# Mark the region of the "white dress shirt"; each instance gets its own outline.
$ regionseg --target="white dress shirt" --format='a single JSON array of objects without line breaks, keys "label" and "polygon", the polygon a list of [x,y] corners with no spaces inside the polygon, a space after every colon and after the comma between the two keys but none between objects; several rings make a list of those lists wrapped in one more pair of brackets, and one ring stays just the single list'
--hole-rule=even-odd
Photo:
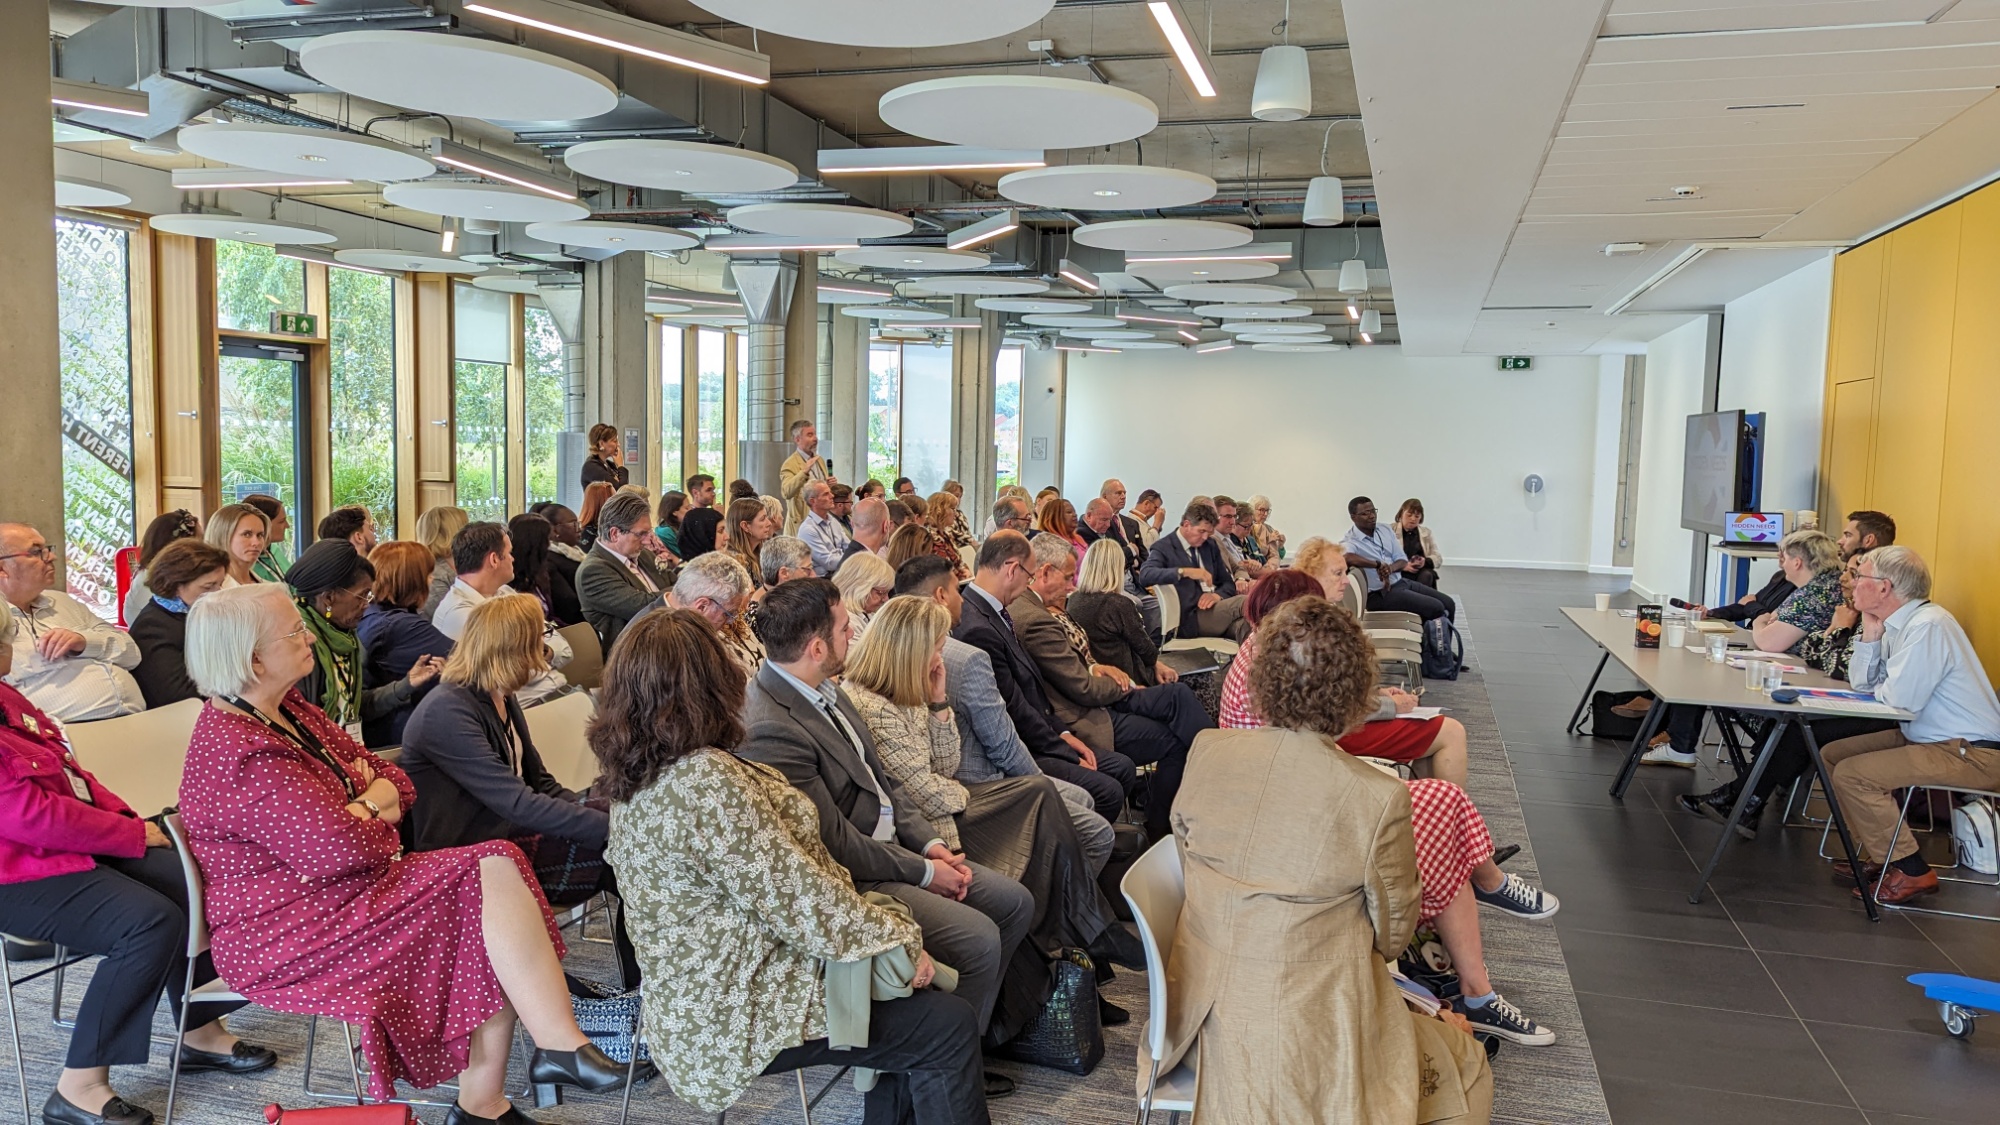
[{"label": "white dress shirt", "polygon": [[1949,612],[1929,601],[1908,602],[1884,620],[1882,638],[1874,642],[1856,640],[1850,662],[1850,684],[1857,689],[1872,692],[1878,701],[1916,714],[1915,718],[1902,724],[1903,735],[1912,743],[1940,743],[1952,740],[2000,740],[2000,702],[1966,633]]},{"label": "white dress shirt", "polygon": [[830,577],[838,568],[851,537],[845,528],[829,514],[825,516],[809,513],[798,529],[798,536],[809,548],[816,571],[822,577]]},{"label": "white dress shirt", "polygon": [[[441,598],[432,618],[433,627],[454,641],[461,640],[472,610],[489,599],[458,577]],[[569,686],[563,676],[553,669],[565,666],[574,657],[573,649],[558,632],[547,630],[543,639],[551,651],[551,669],[542,673],[515,693],[521,706],[530,706],[566,692]],[[502,586],[494,596],[511,596],[519,594],[509,586]]]},{"label": "white dress shirt", "polygon": [[[65,722],[99,720],[145,711],[144,697],[128,670],[140,663],[141,654],[132,640],[65,592],[50,589],[39,596],[26,611],[8,604],[17,626],[13,647],[13,670],[6,679],[47,715]],[[44,659],[35,649],[40,637],[57,627],[83,635],[86,644],[81,652],[52,661]]]}]

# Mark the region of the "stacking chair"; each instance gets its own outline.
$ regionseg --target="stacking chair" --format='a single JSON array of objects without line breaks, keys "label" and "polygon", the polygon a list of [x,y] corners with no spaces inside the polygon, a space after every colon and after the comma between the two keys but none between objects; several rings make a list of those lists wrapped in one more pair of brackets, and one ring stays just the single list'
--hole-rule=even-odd
[{"label": "stacking chair", "polygon": [[192,1004],[198,1001],[247,1001],[246,997],[231,990],[220,977],[196,987],[193,980],[197,959],[210,948],[209,935],[205,920],[204,880],[186,838],[180,813],[173,813],[163,818],[181,864],[186,886],[187,907],[187,971],[182,984],[180,1014],[171,1059],[170,1082],[162,1125],[172,1125],[180,1069],[180,1050],[188,1029],[188,1017]]},{"label": "stacking chair", "polygon": [[64,729],[79,762],[106,782],[126,803],[143,816],[178,804],[178,790],[192,731],[204,702],[195,698],[113,719],[66,724]]},{"label": "stacking chair", "polygon": [[1375,649],[1378,665],[1386,671],[1392,670],[1405,687],[1413,688],[1421,683],[1422,645],[1421,619],[1416,614],[1400,611],[1366,611],[1363,587],[1359,576],[1350,571],[1340,604],[1361,623]]},{"label": "stacking chair", "polygon": [[585,738],[585,726],[594,714],[595,702],[587,693],[579,692],[559,697],[524,711],[530,735],[546,769],[567,788],[581,790],[593,784],[599,772],[596,760]]},{"label": "stacking chair", "polygon": [[557,632],[567,641],[573,652],[572,658],[560,671],[568,683],[587,690],[594,690],[601,685],[604,655],[600,641],[593,627],[586,622],[560,628]]},{"label": "stacking chair", "polygon": [[[1906,830],[1911,805],[1918,792],[1926,793],[1939,792],[1958,797],[1980,797],[2000,802],[2000,793],[1938,784],[1915,784],[1907,788],[1896,827],[1892,834],[1886,854],[1893,854],[1901,834]],[[1951,837],[1950,821],[1947,817],[1945,834],[1953,849],[1953,861],[1948,864],[1933,864],[1940,881],[2000,888],[2000,876],[1974,876],[1946,874],[1966,866],[1958,861],[1957,842]],[[2000,915],[1974,913],[1916,906],[1909,903],[1894,905],[1883,903],[1885,907],[1905,912],[1948,916],[1987,921],[2000,921]],[[1878,896],[1889,869],[1885,863],[1882,873],[1868,893]]]},{"label": "stacking chair", "polygon": [[975,565],[978,548],[968,545],[961,545],[958,549],[959,556],[965,567],[970,571]]},{"label": "stacking chair", "polygon": [[1186,890],[1177,839],[1170,836],[1155,843],[1133,863],[1119,886],[1138,926],[1145,954],[1149,1012],[1144,1032],[1144,1046],[1151,1065],[1147,1074],[1135,1087],[1140,1109],[1136,1125],[1148,1125],[1155,1109],[1169,1113],[1169,1125],[1177,1125],[1182,1113],[1192,1114],[1198,1082],[1198,1060],[1189,1055],[1164,1076],[1158,1072],[1163,1061],[1186,1050],[1187,1044],[1168,1041],[1168,997],[1166,964],[1171,956]]},{"label": "stacking chair", "polygon": [[[14,992],[16,987],[53,974],[59,975],[64,968],[87,959],[93,955],[72,953],[61,946],[56,946],[51,964],[18,976],[14,975],[11,962],[0,959],[0,979],[4,979],[5,1002],[23,1113],[23,1122],[34,1122],[37,1118],[29,1098],[24,1056]],[[59,998],[57,1002],[58,1017],[55,1021],[60,1027]]]},{"label": "stacking chair", "polygon": [[1239,650],[1239,643],[1225,638],[1176,638],[1182,614],[1177,587],[1169,582],[1149,588],[1159,603],[1163,641],[1161,651],[1205,649],[1234,656]]},{"label": "stacking chair", "polygon": [[[812,1125],[812,1110],[852,1068],[842,1067],[817,1095],[810,1094],[804,1069],[794,1071],[804,1124]],[[619,1125],[628,1125],[632,1092],[638,1072],[637,1066],[641,1048],[644,1044],[643,1025],[634,1028],[632,1057],[628,1062],[627,1082],[623,1090],[619,1120]],[[716,1125],[726,1125],[727,1109],[715,1115]]]}]

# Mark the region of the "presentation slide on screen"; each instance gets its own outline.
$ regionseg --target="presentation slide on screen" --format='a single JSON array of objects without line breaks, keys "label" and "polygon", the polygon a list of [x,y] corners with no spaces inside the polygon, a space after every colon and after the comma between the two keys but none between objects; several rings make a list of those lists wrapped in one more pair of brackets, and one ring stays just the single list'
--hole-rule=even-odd
[{"label": "presentation slide on screen", "polygon": [[1735,490],[1737,470],[1739,413],[1693,415],[1688,418],[1684,469],[1682,527],[1719,532],[1724,517],[1737,503]]}]

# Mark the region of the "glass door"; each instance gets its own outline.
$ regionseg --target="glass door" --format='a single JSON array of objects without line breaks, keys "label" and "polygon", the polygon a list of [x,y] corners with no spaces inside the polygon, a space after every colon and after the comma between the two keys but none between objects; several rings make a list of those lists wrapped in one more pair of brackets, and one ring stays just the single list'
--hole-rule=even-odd
[{"label": "glass door", "polygon": [[288,545],[294,558],[318,517],[298,485],[309,478],[304,405],[306,398],[304,353],[286,345],[225,338],[220,347],[219,377],[220,403],[221,491],[224,504],[237,502],[245,495],[264,493],[276,496],[291,516],[292,540]]}]

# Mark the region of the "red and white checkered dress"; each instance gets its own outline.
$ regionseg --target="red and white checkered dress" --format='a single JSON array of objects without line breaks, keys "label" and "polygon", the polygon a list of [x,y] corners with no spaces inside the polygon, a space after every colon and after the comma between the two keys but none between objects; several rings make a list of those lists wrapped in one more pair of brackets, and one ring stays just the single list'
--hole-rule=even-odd
[{"label": "red and white checkered dress", "polygon": [[[1412,826],[1422,891],[1420,916],[1423,923],[1438,917],[1464,888],[1472,871],[1491,858],[1494,850],[1489,833],[1476,806],[1462,788],[1450,782],[1436,779],[1406,780],[1412,801]],[[1251,708],[1247,680],[1250,663],[1256,655],[1254,637],[1245,640],[1229,670],[1221,698],[1220,727],[1250,730],[1267,725]],[[1342,740],[1342,748],[1361,757],[1385,756],[1353,744],[1359,741],[1351,737]],[[1409,719],[1366,724],[1364,731],[1380,727],[1425,727]],[[1425,746],[1436,736],[1434,729]]]}]

